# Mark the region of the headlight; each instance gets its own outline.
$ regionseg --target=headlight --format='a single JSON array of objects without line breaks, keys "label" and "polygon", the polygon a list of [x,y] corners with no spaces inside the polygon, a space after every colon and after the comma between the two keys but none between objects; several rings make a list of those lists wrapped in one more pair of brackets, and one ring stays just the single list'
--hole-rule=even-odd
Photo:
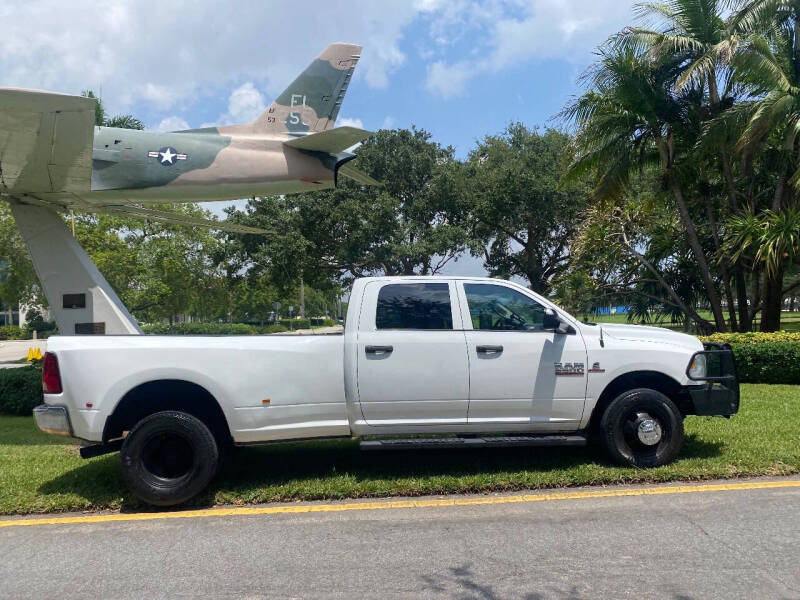
[{"label": "headlight", "polygon": [[705,354],[698,354],[694,356],[689,368],[688,374],[691,379],[702,379],[706,377],[707,371],[707,363]]}]

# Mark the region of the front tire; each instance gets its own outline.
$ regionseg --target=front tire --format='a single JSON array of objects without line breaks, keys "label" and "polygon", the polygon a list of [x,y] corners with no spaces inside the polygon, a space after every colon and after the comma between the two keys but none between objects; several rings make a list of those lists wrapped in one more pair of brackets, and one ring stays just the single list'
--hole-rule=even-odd
[{"label": "front tire", "polygon": [[683,418],[677,406],[666,396],[658,391],[646,388],[627,390],[611,402],[602,416],[600,424],[601,435],[609,454],[614,461],[622,465],[648,468],[664,465],[673,461],[680,451],[684,436]]},{"label": "front tire", "polygon": [[144,418],[133,428],[125,439],[121,451],[122,477],[128,487],[135,495],[146,503],[158,506],[169,506],[183,503],[196,495],[206,487],[216,472],[219,459],[219,452],[215,438],[206,425],[194,416],[178,411],[163,411]]}]

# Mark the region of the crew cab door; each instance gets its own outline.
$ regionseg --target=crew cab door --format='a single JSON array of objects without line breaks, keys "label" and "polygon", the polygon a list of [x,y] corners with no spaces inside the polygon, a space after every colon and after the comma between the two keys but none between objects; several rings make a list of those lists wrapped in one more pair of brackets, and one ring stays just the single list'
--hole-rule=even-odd
[{"label": "crew cab door", "polygon": [[412,281],[373,281],[365,287],[359,321],[357,348],[357,381],[359,402],[364,419],[371,425],[406,425],[465,424],[467,419],[469,388],[469,371],[465,341],[454,282]]},{"label": "crew cab door", "polygon": [[586,352],[584,343],[579,333],[564,334],[544,329],[546,307],[533,298],[509,285],[501,283],[484,283],[464,281],[458,283],[463,315],[469,315],[464,324],[470,367],[470,403],[468,413],[468,423],[505,423],[528,424],[534,430],[569,430],[577,428],[583,413],[586,385]]}]

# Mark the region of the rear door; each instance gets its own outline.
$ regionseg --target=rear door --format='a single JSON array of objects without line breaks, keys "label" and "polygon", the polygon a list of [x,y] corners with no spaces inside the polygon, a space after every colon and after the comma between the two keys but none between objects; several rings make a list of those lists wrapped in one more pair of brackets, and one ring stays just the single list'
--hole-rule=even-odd
[{"label": "rear door", "polygon": [[487,423],[528,425],[535,430],[569,430],[577,427],[583,412],[586,385],[585,346],[579,333],[561,334],[543,329],[544,312],[549,309],[535,299],[509,285],[501,283],[484,283],[464,281],[459,283],[465,320],[465,329],[470,367],[470,402],[468,420],[470,424]]},{"label": "rear door", "polygon": [[365,287],[359,321],[357,349],[357,376],[359,400],[363,416],[369,425],[408,425],[465,424],[467,419],[469,388],[469,370],[465,341],[454,282],[444,281],[373,281]]}]

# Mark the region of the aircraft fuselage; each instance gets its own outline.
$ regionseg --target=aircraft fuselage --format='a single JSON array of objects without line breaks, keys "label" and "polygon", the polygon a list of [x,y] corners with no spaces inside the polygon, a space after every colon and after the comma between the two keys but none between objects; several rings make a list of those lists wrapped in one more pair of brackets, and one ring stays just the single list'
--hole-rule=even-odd
[{"label": "aircraft fuselage", "polygon": [[342,156],[293,148],[282,143],[290,136],[280,137],[251,134],[222,134],[215,128],[168,133],[97,127],[94,134],[91,191],[80,195],[87,201],[173,202],[183,200],[225,200],[260,195],[291,193],[333,188],[335,164]]}]

